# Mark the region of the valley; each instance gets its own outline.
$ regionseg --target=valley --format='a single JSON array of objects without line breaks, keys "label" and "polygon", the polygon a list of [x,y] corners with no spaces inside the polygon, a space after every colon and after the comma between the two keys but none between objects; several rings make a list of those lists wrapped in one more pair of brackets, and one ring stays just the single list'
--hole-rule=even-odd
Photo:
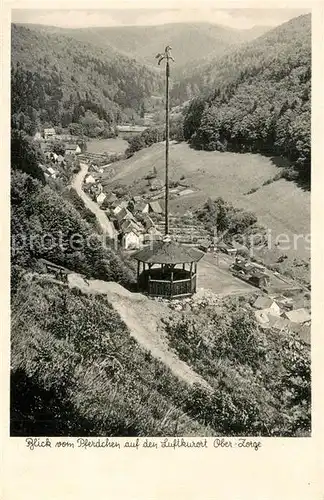
[{"label": "valley", "polygon": [[[218,152],[196,151],[192,149],[185,143],[170,145],[170,181],[179,181],[182,176],[189,187],[193,188],[195,192],[182,197],[178,196],[170,200],[170,209],[173,214],[183,214],[188,210],[195,210],[205,202],[208,197],[215,198],[220,196],[229,201],[235,206],[255,213],[260,223],[271,229],[274,239],[281,234],[287,234],[293,241],[293,234],[304,235],[297,242],[296,248],[288,249],[287,253],[296,254],[302,258],[309,258],[310,254],[309,242],[306,238],[310,231],[310,193],[297,186],[295,183],[280,179],[264,185],[281,171],[270,158],[255,154],[223,153]],[[115,184],[122,184],[126,186],[131,194],[137,194],[147,183],[145,176],[155,167],[159,178],[163,180],[164,170],[164,143],[158,143],[137,153],[132,158],[118,162],[115,166],[115,174],[112,178],[102,173],[101,181],[108,191],[113,190]],[[258,188],[254,193],[246,194],[251,190]]]},{"label": "valley", "polygon": [[310,176],[311,154],[310,108],[311,70],[311,15],[303,15],[271,28],[265,22],[245,30],[206,22],[166,23],[156,26],[65,27],[14,23],[12,27],[11,120],[11,435],[117,436],[231,436],[302,437],[311,435],[311,391]]}]

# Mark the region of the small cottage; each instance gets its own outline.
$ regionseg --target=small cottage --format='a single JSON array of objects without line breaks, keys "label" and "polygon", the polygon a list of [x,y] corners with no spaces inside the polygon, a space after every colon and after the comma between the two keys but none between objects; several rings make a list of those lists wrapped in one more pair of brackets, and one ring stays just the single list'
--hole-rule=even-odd
[{"label": "small cottage", "polygon": [[261,325],[269,325],[269,318],[267,312],[263,310],[256,310],[258,311],[254,311],[255,318],[257,322]]},{"label": "small cottage", "polygon": [[304,308],[299,308],[301,309],[297,309],[289,311],[285,311],[282,315],[293,323],[300,324],[302,324],[307,323],[311,321],[311,316],[309,312]]},{"label": "small cottage", "polygon": [[274,300],[267,296],[259,296],[256,300],[253,305],[254,308],[262,311],[268,314],[277,315],[275,316],[280,316],[281,312],[280,308],[276,302]]},{"label": "small cottage", "polygon": [[81,149],[79,145],[75,144],[68,144],[66,147],[65,154],[66,156],[71,155],[75,155],[81,153]]},{"label": "small cottage", "polygon": [[114,209],[114,214],[116,215],[124,209],[127,209],[128,205],[128,201],[122,200],[124,201],[119,202],[117,206]]},{"label": "small cottage", "polygon": [[57,164],[61,166],[65,166],[66,164],[66,162],[63,156],[62,155],[58,155],[56,161]]},{"label": "small cottage", "polygon": [[132,220],[125,220],[122,225],[122,229],[121,233],[122,237],[122,245],[124,249],[138,249],[142,245],[143,239],[141,228]]},{"label": "small cottage", "polygon": [[140,200],[134,203],[133,212],[136,213],[142,213],[146,206],[147,205],[146,202]]},{"label": "small cottage", "polygon": [[268,314],[269,322],[270,327],[275,329],[276,330],[280,331],[289,329],[291,325],[290,321],[282,317],[276,316],[278,315]]},{"label": "small cottage", "polygon": [[126,208],[123,208],[115,214],[116,221],[118,226],[121,227],[122,224],[124,220],[130,220],[135,221],[135,219],[132,213]]},{"label": "small cottage", "polygon": [[57,173],[52,167],[48,167],[47,170],[48,174],[54,179],[56,179],[57,175]]},{"label": "small cottage", "polygon": [[87,175],[84,182],[86,183],[84,184],[92,184],[96,182],[96,179],[90,174],[88,175]]},{"label": "small cottage", "polygon": [[[116,195],[112,192],[108,197],[107,195],[107,202],[110,206],[114,203],[117,202],[118,199]],[[118,203],[115,205],[118,206]]]},{"label": "small cottage", "polygon": [[103,205],[101,204],[105,201],[106,197],[106,194],[102,192],[97,196],[96,201],[98,205]]}]

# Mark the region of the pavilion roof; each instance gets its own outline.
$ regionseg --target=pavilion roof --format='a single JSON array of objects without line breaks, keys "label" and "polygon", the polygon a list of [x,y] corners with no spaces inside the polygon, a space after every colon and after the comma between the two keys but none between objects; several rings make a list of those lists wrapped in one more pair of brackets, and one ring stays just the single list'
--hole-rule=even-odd
[{"label": "pavilion roof", "polygon": [[203,257],[204,253],[196,249],[182,245],[173,241],[156,241],[132,256],[139,261],[154,264],[180,264],[193,262],[197,262]]}]

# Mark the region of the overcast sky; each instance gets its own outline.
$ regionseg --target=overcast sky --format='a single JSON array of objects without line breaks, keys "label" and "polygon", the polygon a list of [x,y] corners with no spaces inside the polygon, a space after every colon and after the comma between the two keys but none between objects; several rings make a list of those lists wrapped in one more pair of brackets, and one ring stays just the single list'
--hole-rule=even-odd
[{"label": "overcast sky", "polygon": [[224,25],[234,28],[248,29],[256,25],[275,26],[309,11],[305,9],[257,9],[253,8],[237,9],[225,9],[217,10],[212,8],[188,9],[134,9],[124,8],[122,9],[88,10],[54,10],[16,9],[12,10],[12,22],[41,24],[65,27],[81,27],[100,26],[155,25],[179,22],[207,22]]}]

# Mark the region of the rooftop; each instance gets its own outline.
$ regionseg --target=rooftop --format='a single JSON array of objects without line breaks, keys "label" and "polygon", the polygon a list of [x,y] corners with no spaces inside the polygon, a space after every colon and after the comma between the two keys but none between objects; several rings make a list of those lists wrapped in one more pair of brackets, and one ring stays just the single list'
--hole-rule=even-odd
[{"label": "rooftop", "polygon": [[299,308],[301,309],[290,310],[292,311],[287,311],[284,313],[287,318],[292,322],[301,324],[307,322],[311,320],[311,316],[309,312],[304,308]]},{"label": "rooftop", "polygon": [[269,297],[265,296],[259,296],[254,303],[253,306],[258,309],[266,309],[271,307],[274,302],[274,300]]},{"label": "rooftop", "polygon": [[172,241],[158,241],[136,253],[133,257],[139,261],[154,264],[177,264],[197,262],[204,256],[203,252],[196,250],[196,249],[184,246]]}]

